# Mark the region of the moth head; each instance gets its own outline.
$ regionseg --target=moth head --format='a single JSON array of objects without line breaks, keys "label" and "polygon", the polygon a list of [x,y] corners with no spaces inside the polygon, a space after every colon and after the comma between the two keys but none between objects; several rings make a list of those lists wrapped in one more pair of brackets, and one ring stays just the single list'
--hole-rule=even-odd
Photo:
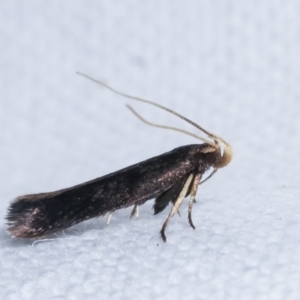
[{"label": "moth head", "polygon": [[214,143],[214,146],[219,157],[218,158],[214,164],[213,167],[216,169],[221,168],[226,166],[231,162],[233,154],[233,151],[231,145],[221,138],[215,134],[209,133],[209,136],[213,139]]}]

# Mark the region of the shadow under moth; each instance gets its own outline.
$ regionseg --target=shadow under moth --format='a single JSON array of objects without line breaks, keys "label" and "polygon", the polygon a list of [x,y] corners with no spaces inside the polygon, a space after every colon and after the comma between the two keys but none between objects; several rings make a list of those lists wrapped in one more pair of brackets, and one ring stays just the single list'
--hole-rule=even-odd
[{"label": "shadow under moth", "polygon": [[[182,146],[165,153],[109,174],[75,186],[52,192],[26,195],[18,197],[10,204],[6,218],[9,227],[8,231],[13,237],[24,238],[41,238],[67,228],[85,220],[109,214],[107,224],[109,223],[113,212],[118,209],[134,206],[130,217],[138,217],[140,205],[151,199],[155,198],[154,207],[154,214],[161,213],[171,202],[172,208],[164,223],[160,232],[162,239],[166,241],[165,230],[170,220],[179,209],[185,198],[190,195],[188,210],[188,220],[191,227],[195,229],[192,219],[192,210],[198,186],[211,177],[219,169],[229,164],[232,158],[232,147],[220,137],[206,130],[197,124],[183,116],[157,103],[122,93],[84,74],[77,73],[95,82],[124,97],[152,105],[164,110],[184,120],[206,134],[208,138],[204,138],[178,128],[151,123],[143,118],[131,107],[126,105],[140,120],[151,126],[178,131],[194,137],[205,143]],[[210,169],[212,170],[210,174],[205,180],[201,181],[202,175]]]}]

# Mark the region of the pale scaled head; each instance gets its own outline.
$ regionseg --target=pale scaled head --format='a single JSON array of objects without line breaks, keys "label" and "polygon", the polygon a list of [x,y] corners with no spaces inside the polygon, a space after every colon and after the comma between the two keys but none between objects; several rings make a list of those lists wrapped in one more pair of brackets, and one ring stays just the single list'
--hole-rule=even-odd
[{"label": "pale scaled head", "polygon": [[218,169],[226,166],[232,161],[233,151],[231,145],[224,140],[220,137],[215,134],[208,131],[189,119],[174,111],[155,102],[137,97],[132,96],[118,91],[104,83],[82,73],[78,72],[76,73],[91,80],[105,87],[114,93],[130,99],[149,104],[155,106],[168,112],[182,119],[195,127],[206,134],[211,140],[204,138],[182,129],[174,127],[157,124],[150,122],[146,120],[135,111],[131,106],[127,105],[127,106],[140,120],[149,125],[160,128],[168,129],[181,132],[196,138],[210,145],[212,148],[210,152],[214,152],[213,147],[215,150],[215,152],[220,154],[220,157],[217,161],[213,166],[215,170],[214,173]]},{"label": "pale scaled head", "polygon": [[218,151],[220,153],[220,157],[214,165],[214,168],[217,169],[227,166],[231,161],[232,160],[233,152],[231,145],[224,140],[218,136],[212,133],[207,132],[208,136],[212,139],[214,140],[216,151]]}]

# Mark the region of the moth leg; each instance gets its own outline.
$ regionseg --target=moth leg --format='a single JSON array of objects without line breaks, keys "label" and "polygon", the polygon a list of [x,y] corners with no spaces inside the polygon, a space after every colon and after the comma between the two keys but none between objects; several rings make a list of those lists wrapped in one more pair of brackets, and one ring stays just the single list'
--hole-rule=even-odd
[{"label": "moth leg", "polygon": [[131,219],[135,216],[137,219],[139,215],[139,206],[136,204],[135,204],[131,213],[130,218]]},{"label": "moth leg", "polygon": [[108,226],[110,222],[112,217],[112,212],[110,212],[107,220],[107,224]]},{"label": "moth leg", "polygon": [[[214,169],[209,176],[202,181],[200,181],[202,176],[201,175],[199,182],[198,180],[198,185],[200,185],[207,181],[209,179],[216,173],[218,169]],[[192,206],[194,204],[191,204],[190,202],[189,207],[189,220],[190,224],[192,223],[190,215],[190,210],[191,212]],[[194,199],[193,203],[197,203],[196,202],[196,201],[195,197],[196,193],[195,192]],[[195,229],[193,225],[190,226],[193,227]],[[197,189],[196,187],[196,191],[197,193]],[[195,179],[196,181],[196,178]]]},{"label": "moth leg", "polygon": [[155,202],[153,207],[154,209],[154,214],[157,214],[164,210],[168,205],[171,201],[173,205],[174,204],[180,193],[189,174],[187,174],[176,182],[171,188],[165,191],[156,197]]},{"label": "moth leg", "polygon": [[166,241],[165,230],[170,220],[179,209],[181,205],[182,204],[188,190],[192,181],[194,175],[192,174],[190,174],[187,179],[182,189],[173,206],[165,222],[164,223],[160,232],[162,238],[165,243]]},{"label": "moth leg", "polygon": [[192,217],[191,214],[193,205],[196,201],[195,202],[195,197],[197,192],[198,186],[202,176],[202,173],[198,173],[194,178],[191,188],[191,191],[190,196],[191,196],[188,209],[188,220],[190,225],[194,230],[195,228],[195,227],[192,221]]}]

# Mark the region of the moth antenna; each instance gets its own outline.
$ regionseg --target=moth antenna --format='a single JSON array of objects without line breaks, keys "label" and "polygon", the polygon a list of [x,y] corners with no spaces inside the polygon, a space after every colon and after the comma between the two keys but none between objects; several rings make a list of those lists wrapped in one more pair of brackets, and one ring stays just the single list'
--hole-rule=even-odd
[{"label": "moth antenna", "polygon": [[77,72],[77,74],[82,76],[90,80],[103,86],[108,89],[114,93],[130,99],[138,101],[152,105],[162,109],[182,119],[188,123],[192,125],[206,134],[212,138],[217,137],[215,134],[211,133],[203,128],[201,126],[187,118],[180,114],[164,106],[152,101],[145,99],[129,95],[125,93],[119,91],[106,84],[87,75],[80,72]]},{"label": "moth antenna", "polygon": [[126,105],[127,108],[139,119],[146,124],[155,127],[160,128],[167,129],[183,133],[193,137],[202,141],[214,147],[216,146],[215,144],[208,140],[192,133],[188,131],[178,128],[170,126],[162,125],[154,123],[151,122],[145,119],[138,113],[129,105]]},{"label": "moth antenna", "polygon": [[[208,131],[196,123],[187,118],[180,114],[164,106],[152,101],[137,97],[129,95],[125,93],[119,91],[106,84],[87,75],[80,72],[76,73],[90,80],[103,86],[108,89],[114,93],[127,98],[152,105],[157,107],[170,113],[180,118],[198,129],[203,132],[216,142],[212,147],[219,148],[220,143],[223,145],[224,149],[223,155],[219,161],[215,164],[215,168],[220,168],[225,166],[230,163],[231,159],[232,159],[233,153],[231,145],[217,135]],[[209,144],[212,145],[211,141]],[[176,129],[175,129],[177,131],[181,131]],[[190,135],[189,133],[186,134]],[[160,127],[163,128],[165,127]]]}]

